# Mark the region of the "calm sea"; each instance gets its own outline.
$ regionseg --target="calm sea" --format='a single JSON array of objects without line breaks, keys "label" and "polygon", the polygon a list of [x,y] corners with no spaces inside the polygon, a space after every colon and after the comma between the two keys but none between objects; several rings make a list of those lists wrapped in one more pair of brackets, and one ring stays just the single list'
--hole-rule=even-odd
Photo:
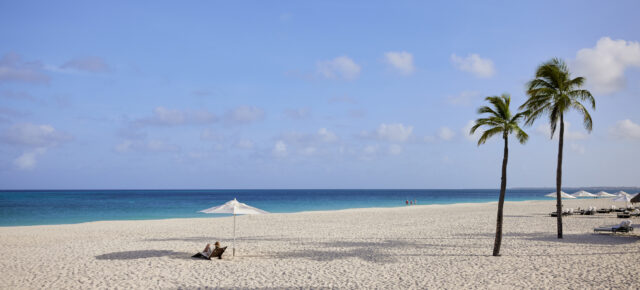
[{"label": "calm sea", "polygon": [[[42,225],[49,224],[65,224],[105,220],[127,220],[212,217],[197,211],[221,204],[235,198],[244,203],[271,212],[280,213],[306,211],[377,207],[394,207],[405,206],[405,200],[417,200],[418,204],[442,204],[497,201],[499,193],[498,189],[471,189],[449,190],[428,189],[422,190],[370,190],[365,190],[73,190],[37,191],[0,191],[0,226]],[[555,190],[549,188],[544,189],[507,189],[506,199],[512,201],[552,199],[543,195]],[[619,190],[611,188],[590,188],[592,192],[603,190],[613,193]],[[570,193],[578,191],[566,188],[564,190]]]}]

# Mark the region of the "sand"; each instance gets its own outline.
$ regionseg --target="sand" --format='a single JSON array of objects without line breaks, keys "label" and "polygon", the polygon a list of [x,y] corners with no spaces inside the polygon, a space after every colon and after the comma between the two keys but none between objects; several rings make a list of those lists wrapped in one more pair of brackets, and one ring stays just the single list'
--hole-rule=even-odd
[{"label": "sand", "polygon": [[[227,250],[221,260],[196,260],[189,257],[203,248],[206,243],[218,240],[231,248],[232,218],[208,218],[131,221],[107,221],[68,225],[13,227],[0,227],[0,289],[175,288],[462,288],[636,288],[640,279],[637,269],[640,256],[640,239],[636,233],[612,235],[593,233],[593,228],[600,225],[620,223],[614,214],[600,214],[593,216],[569,216],[564,219],[565,239],[556,239],[556,219],[547,215],[554,210],[555,200],[544,201],[506,202],[505,207],[504,236],[500,258],[491,256],[495,231],[496,203],[441,205],[423,205],[394,208],[379,208],[238,217],[236,258]],[[607,200],[567,200],[566,207],[607,206],[612,203]],[[640,224],[640,218],[630,219]]]}]

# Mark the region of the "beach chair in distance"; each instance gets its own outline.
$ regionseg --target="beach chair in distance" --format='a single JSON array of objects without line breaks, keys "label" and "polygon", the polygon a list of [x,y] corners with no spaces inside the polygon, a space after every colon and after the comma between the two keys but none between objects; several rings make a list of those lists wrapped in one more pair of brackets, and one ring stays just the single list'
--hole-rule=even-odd
[{"label": "beach chair in distance", "polygon": [[632,215],[628,212],[621,212],[623,213],[618,213],[617,216],[617,218],[630,218],[631,216]]},{"label": "beach chair in distance", "polygon": [[607,226],[600,227],[596,228],[594,228],[594,232],[608,232],[615,233],[622,232],[626,233],[631,232],[633,231],[633,227],[631,225],[631,221],[629,220],[624,220],[626,221],[622,221],[619,225]]},{"label": "beach chair in distance", "polygon": [[226,245],[225,247],[217,248],[212,251],[211,255],[207,256],[200,252],[199,252],[191,257],[194,258],[198,258],[210,260],[213,258],[217,257],[218,259],[222,259],[221,257],[222,255],[225,251],[227,247]]}]

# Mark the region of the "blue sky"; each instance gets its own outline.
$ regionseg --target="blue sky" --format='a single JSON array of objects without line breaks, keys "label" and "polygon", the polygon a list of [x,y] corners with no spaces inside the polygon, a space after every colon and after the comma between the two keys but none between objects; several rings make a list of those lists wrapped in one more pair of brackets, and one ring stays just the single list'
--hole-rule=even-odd
[{"label": "blue sky", "polygon": [[[485,96],[511,93],[515,110],[525,99],[525,83],[532,78],[537,65],[555,56],[566,60],[575,76],[585,76],[597,103],[592,133],[585,132],[577,113],[568,114],[563,181],[564,186],[637,186],[640,169],[640,24],[637,17],[638,1],[548,1],[442,2],[324,1],[315,3],[294,1],[213,2],[47,1],[0,1],[0,189],[142,188],[498,188],[503,144],[497,139],[476,147],[477,136],[467,136],[469,126]],[[510,143],[508,186],[554,187],[557,139],[549,140],[547,120],[540,120],[525,130],[531,135],[528,144]]]}]

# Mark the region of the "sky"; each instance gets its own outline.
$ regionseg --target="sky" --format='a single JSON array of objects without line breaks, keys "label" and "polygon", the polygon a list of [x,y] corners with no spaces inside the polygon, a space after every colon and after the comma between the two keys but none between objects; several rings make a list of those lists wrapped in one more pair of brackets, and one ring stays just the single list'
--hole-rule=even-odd
[{"label": "sky", "polygon": [[[0,189],[139,189],[444,188],[499,188],[503,145],[499,137],[477,147],[478,136],[467,134],[485,97],[510,93],[514,112],[526,99],[526,83],[534,77],[536,67],[556,56],[566,61],[573,75],[586,77],[585,87],[596,97],[596,109],[590,109],[594,129],[587,133],[576,111],[566,116],[563,174],[564,186],[640,186],[640,26],[639,1],[341,1],[0,1]],[[523,146],[511,138],[509,144],[508,187],[555,187],[558,137],[550,138],[548,119],[544,118],[525,128],[531,138]]]}]

